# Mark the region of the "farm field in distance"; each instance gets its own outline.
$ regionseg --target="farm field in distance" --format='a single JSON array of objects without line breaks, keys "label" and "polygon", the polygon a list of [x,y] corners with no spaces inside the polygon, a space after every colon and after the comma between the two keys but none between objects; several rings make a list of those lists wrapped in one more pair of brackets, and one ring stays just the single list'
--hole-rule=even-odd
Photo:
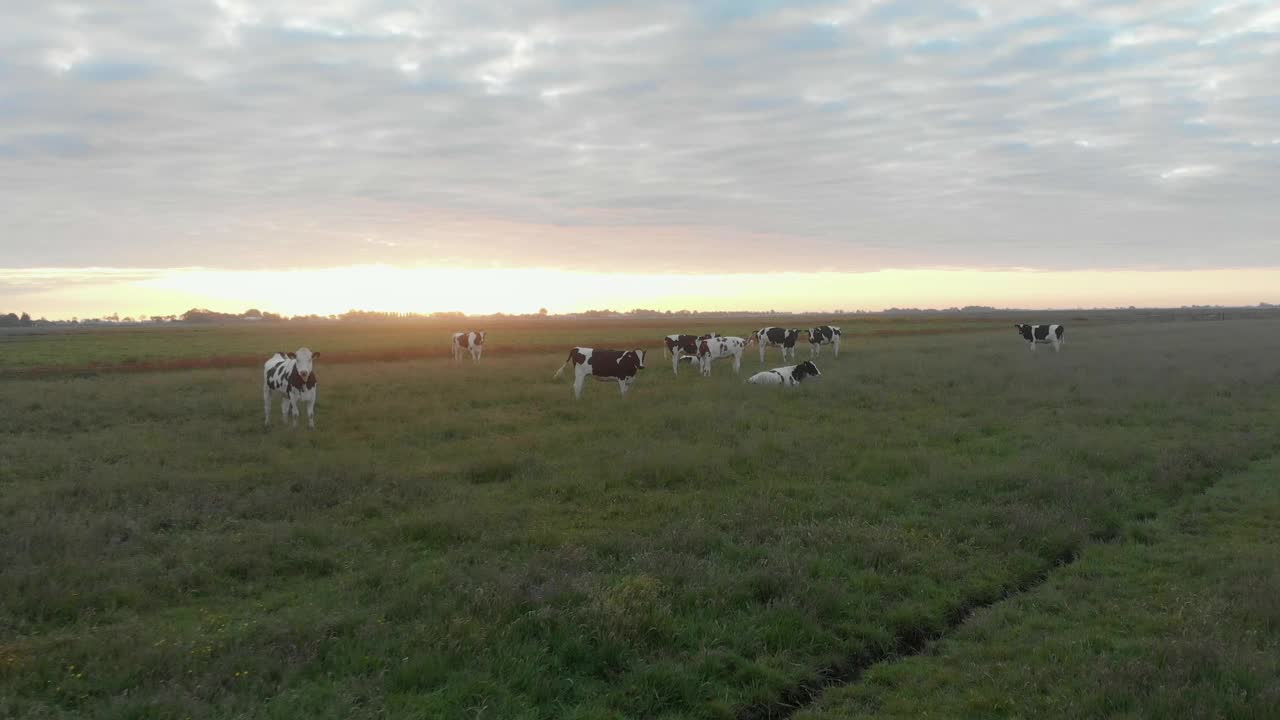
[{"label": "farm field in distance", "polygon": [[[1268,718],[1280,697],[1271,650],[1280,646],[1280,553],[1275,542],[1275,470],[1280,444],[1280,316],[1151,323],[1135,312],[1015,318],[1067,324],[1064,350],[1028,352],[1008,317],[840,318],[846,337],[838,360],[823,348],[820,380],[789,391],[743,384],[762,365],[749,347],[740,377],[718,362],[710,379],[662,360],[662,335],[711,328],[730,335],[771,324],[802,326],[831,318],[487,322],[491,342],[479,365],[448,361],[448,332],[477,322],[170,327],[0,334],[0,718],[537,718],[1002,717],[1229,713]],[[317,429],[262,428],[261,363],[269,352],[305,345],[322,352]],[[552,376],[571,345],[648,340],[647,367],[625,399],[614,384],[589,382],[580,403]],[[242,366],[146,371],[149,363],[195,361],[210,356],[247,357]],[[1169,632],[1205,642],[1166,644]],[[784,365],[770,348],[764,368]],[[138,372],[105,372],[122,362]]]}]

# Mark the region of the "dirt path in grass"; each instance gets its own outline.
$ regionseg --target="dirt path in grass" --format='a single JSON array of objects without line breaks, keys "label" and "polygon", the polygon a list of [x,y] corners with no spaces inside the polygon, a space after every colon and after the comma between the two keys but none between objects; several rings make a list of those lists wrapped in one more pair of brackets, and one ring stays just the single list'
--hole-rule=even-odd
[{"label": "dirt path in grass", "polygon": [[[174,371],[198,369],[260,367],[265,361],[265,355],[236,354],[201,357],[155,359],[134,361],[78,364],[55,364],[0,369],[0,379],[90,376],[100,374]],[[391,362],[426,359],[442,359],[450,356],[449,348],[431,347],[407,347],[364,351],[325,351],[324,364],[341,363]],[[995,329],[990,326],[959,325],[939,327],[874,328],[867,332],[847,333],[846,345],[868,338],[876,338],[990,332]],[[486,354],[521,355],[567,352],[569,345],[565,343],[526,344],[510,346],[494,343],[486,346]],[[642,338],[607,341],[608,346],[660,350],[662,345],[650,335]]]}]

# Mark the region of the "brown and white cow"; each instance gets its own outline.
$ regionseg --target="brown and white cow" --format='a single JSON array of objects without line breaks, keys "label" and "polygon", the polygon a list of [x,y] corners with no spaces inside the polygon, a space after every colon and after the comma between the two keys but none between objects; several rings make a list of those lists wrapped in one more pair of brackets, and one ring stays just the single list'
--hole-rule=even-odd
[{"label": "brown and white cow", "polygon": [[452,333],[452,352],[454,361],[461,361],[465,351],[469,351],[473,361],[478,361],[482,354],[487,332],[483,330]]},{"label": "brown and white cow", "polygon": [[702,339],[699,343],[698,359],[700,361],[702,376],[710,376],[712,362],[717,359],[732,358],[733,362],[733,369],[736,374],[740,371],[742,355],[748,343],[744,338],[735,337],[716,336],[718,337]]},{"label": "brown and white cow", "polygon": [[698,344],[705,339],[718,337],[717,333],[713,332],[701,335],[677,334],[664,336],[664,357],[670,356],[672,363],[673,373],[678,374],[678,363],[685,358],[695,358],[698,354]]},{"label": "brown and white cow", "polygon": [[637,349],[625,351],[576,347],[570,351],[566,360],[553,376],[556,380],[566,368],[572,364],[574,368],[574,381],[573,390],[575,398],[580,399],[586,377],[590,376],[601,381],[616,381],[619,385],[621,394],[625,395],[634,381],[639,370],[644,369],[645,350]]},{"label": "brown and white cow", "polygon": [[767,327],[753,332],[747,340],[758,343],[759,348],[760,362],[763,363],[765,359],[765,352],[767,347],[779,347],[782,351],[782,357],[784,361],[789,357],[794,358],[796,344],[800,335],[800,329],[787,329],[779,327]]}]

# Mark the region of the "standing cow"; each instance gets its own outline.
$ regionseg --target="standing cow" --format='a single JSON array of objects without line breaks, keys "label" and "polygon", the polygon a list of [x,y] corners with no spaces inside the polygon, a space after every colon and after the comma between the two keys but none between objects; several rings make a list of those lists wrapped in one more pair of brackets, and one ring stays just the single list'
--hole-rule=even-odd
[{"label": "standing cow", "polygon": [[705,339],[718,337],[717,333],[712,332],[700,336],[684,334],[676,334],[664,336],[664,357],[671,357],[673,373],[678,374],[678,363],[683,359],[697,356],[699,343]]},{"label": "standing cow", "polygon": [[1056,353],[1060,351],[1060,347],[1064,342],[1065,326],[1056,324],[1052,325],[1042,324],[1038,325],[1030,324],[1015,324],[1015,328],[1028,344],[1030,351],[1034,352],[1037,343],[1051,343]]},{"label": "standing cow", "polygon": [[742,338],[718,336],[713,338],[702,339],[699,343],[698,359],[700,363],[703,376],[710,376],[712,361],[717,359],[732,358],[734,373],[740,373],[741,359],[747,345],[748,341]]},{"label": "standing cow", "polygon": [[644,362],[646,351],[639,349],[624,351],[575,347],[570,351],[566,360],[553,376],[556,380],[571,363],[574,368],[574,381],[573,390],[575,398],[580,399],[586,377],[590,376],[601,381],[616,381],[619,385],[621,394],[625,395],[634,381],[639,370],[646,368]]},{"label": "standing cow", "polygon": [[452,333],[452,352],[454,361],[461,361],[465,352],[469,351],[473,361],[479,361],[483,351],[487,330]]},{"label": "standing cow", "polygon": [[811,357],[816,358],[820,353],[820,347],[824,344],[828,344],[832,345],[834,356],[838,357],[841,339],[841,332],[839,327],[823,325],[809,329],[808,335],[811,351]]},{"label": "standing cow", "polygon": [[300,411],[298,406],[301,401],[308,402],[308,427],[314,430],[318,379],[314,369],[314,362],[321,354],[304,347],[294,352],[276,352],[264,363],[264,383],[263,387],[264,409],[264,425],[269,428],[273,393],[282,395],[281,408],[283,422],[296,426]]},{"label": "standing cow", "polygon": [[766,347],[779,347],[782,351],[782,357],[784,361],[789,357],[794,358],[795,347],[801,331],[797,329],[786,329],[778,327],[767,327],[753,332],[747,340],[758,343],[759,348],[760,362],[764,363]]},{"label": "standing cow", "polygon": [[797,365],[778,368],[757,373],[746,381],[751,384],[766,385],[796,386],[809,377],[820,377],[821,373],[813,361],[805,361]]}]

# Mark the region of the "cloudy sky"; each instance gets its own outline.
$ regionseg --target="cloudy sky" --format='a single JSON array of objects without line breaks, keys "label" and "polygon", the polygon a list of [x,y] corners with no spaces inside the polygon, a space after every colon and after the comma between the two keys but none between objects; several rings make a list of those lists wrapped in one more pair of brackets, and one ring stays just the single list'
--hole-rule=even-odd
[{"label": "cloudy sky", "polygon": [[[16,301],[56,314],[146,287],[180,289],[180,273],[288,285],[288,269],[323,273],[373,265],[426,272],[449,267],[483,280],[486,268],[545,270],[528,283],[623,272],[635,282],[699,272],[723,281],[787,270],[802,277],[821,270],[854,283],[862,273],[944,270],[956,277],[1017,268],[1078,278],[1181,278],[1191,271],[1240,271],[1280,288],[1280,5],[1275,2],[775,1],[457,0],[143,0],[99,2],[0,0],[0,312]],[[1210,272],[1182,284],[1188,300],[1230,298],[1229,274]],[[829,291],[819,306],[876,306],[875,298]],[[390,304],[373,296],[341,298],[348,307]],[[1076,304],[1106,304],[1113,296],[1101,292]],[[912,304],[908,287],[890,304]]]}]

